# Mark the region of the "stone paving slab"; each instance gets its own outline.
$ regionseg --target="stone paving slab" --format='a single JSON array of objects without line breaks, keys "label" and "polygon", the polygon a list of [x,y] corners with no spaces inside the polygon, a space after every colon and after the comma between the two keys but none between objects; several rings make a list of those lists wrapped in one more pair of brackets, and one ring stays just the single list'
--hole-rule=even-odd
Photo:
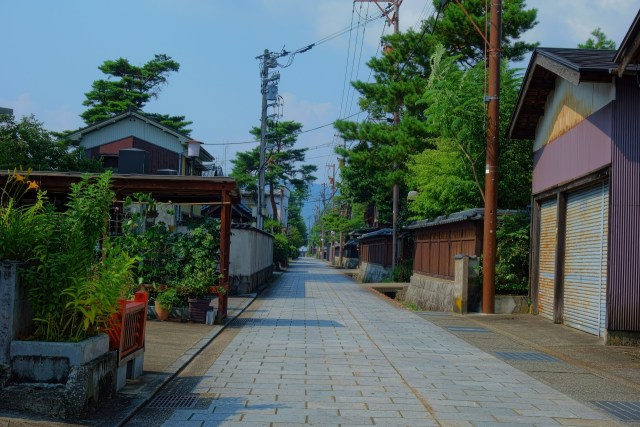
[{"label": "stone paving slab", "polygon": [[239,328],[238,333],[195,386],[196,391],[214,397],[207,409],[174,411],[164,426],[181,425],[326,425],[487,426],[514,425],[551,426],[618,425],[615,420],[576,401],[527,375],[491,354],[482,351],[425,319],[388,302],[318,261],[306,259],[292,263],[291,268],[260,297],[260,309],[250,313],[251,319],[228,325]]}]

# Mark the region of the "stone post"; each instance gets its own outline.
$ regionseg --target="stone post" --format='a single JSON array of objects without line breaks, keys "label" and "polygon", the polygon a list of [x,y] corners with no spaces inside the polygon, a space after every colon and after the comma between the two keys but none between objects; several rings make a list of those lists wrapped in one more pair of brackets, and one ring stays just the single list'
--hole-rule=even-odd
[{"label": "stone post", "polygon": [[19,286],[17,267],[19,263],[11,261],[2,261],[0,264],[0,365],[10,365],[10,360],[9,352],[11,348],[11,342],[16,336],[18,332],[18,327],[17,323],[20,315],[18,300],[18,284]]}]

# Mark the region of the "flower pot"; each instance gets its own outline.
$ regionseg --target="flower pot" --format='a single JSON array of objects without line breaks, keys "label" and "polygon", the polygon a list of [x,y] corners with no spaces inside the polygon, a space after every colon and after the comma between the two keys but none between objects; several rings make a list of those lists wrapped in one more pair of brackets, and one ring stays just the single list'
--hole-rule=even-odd
[{"label": "flower pot", "polygon": [[168,319],[170,312],[170,308],[167,308],[161,305],[157,302],[155,304],[155,309],[157,320],[161,321],[165,321]]},{"label": "flower pot", "polygon": [[189,309],[190,321],[198,323],[206,323],[206,314],[210,308],[210,300],[206,299],[193,298],[189,298],[188,301],[189,305]]}]

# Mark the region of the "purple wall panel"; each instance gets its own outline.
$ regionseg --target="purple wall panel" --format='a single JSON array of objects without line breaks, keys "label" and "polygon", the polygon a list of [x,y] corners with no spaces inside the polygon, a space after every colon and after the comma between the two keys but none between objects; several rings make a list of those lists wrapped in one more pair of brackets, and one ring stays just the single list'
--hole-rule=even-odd
[{"label": "purple wall panel", "polygon": [[613,136],[610,205],[609,283],[607,301],[607,321],[608,329],[618,331],[640,332],[640,92],[634,76],[627,76],[617,81],[617,98],[613,107]]},{"label": "purple wall panel", "polygon": [[610,164],[611,160],[612,106],[608,105],[594,113],[578,125],[534,153],[532,191],[534,195],[548,189],[586,175]]}]

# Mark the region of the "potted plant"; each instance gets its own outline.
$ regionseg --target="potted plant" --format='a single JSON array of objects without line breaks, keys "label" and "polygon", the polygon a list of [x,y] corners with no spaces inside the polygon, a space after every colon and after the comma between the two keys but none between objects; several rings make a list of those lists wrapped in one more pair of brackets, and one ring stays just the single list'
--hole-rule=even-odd
[{"label": "potted plant", "polygon": [[158,293],[155,298],[155,310],[156,316],[159,321],[164,321],[168,319],[171,309],[174,305],[178,303],[178,297],[175,288],[170,288]]},{"label": "potted plant", "polygon": [[217,270],[219,251],[219,222],[208,218],[202,223],[194,227],[187,233],[179,233],[175,235],[172,247],[172,257],[174,261],[172,271],[178,293],[189,301],[190,321],[204,323],[206,319],[206,313],[210,308],[210,299],[205,297],[211,286],[215,286],[218,278]]}]

